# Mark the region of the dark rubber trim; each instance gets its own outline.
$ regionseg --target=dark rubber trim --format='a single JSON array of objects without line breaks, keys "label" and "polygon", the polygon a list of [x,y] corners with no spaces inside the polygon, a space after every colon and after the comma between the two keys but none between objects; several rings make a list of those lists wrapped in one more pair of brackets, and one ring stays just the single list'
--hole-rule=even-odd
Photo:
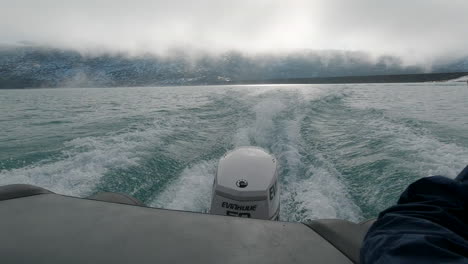
[{"label": "dark rubber trim", "polygon": [[25,184],[14,184],[10,185],[0,186],[0,201],[19,198],[43,194],[50,194],[54,192],[52,192],[43,188],[31,185]]},{"label": "dark rubber trim", "polygon": [[121,193],[103,192],[102,192],[91,196],[86,199],[115,203],[131,205],[140,206],[144,206],[146,205],[137,199],[129,195]]},{"label": "dark rubber trim", "polygon": [[357,224],[349,221],[336,219],[321,219],[303,223],[314,231],[333,246],[354,263],[359,263],[359,251],[365,235],[370,227],[374,222],[373,219]]},{"label": "dark rubber trim", "polygon": [[306,223],[302,223],[306,226],[322,237],[324,239],[331,245],[341,253],[347,257],[348,259],[354,263],[356,263],[353,259],[342,250],[334,244],[332,242],[334,241],[332,241],[325,236],[321,233],[316,230]]}]

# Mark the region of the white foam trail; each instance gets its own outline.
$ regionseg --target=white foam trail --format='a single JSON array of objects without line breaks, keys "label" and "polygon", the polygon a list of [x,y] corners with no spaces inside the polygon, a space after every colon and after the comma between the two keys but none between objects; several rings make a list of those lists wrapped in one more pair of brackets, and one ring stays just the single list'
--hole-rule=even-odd
[{"label": "white foam trail", "polygon": [[255,118],[254,122],[250,126],[239,129],[234,137],[234,142],[233,142],[236,147],[243,146],[248,146],[254,143],[259,146],[266,147],[270,144],[274,135],[274,118],[282,111],[286,108],[285,104],[279,99],[275,98],[268,98],[262,101],[261,101],[254,105],[253,110],[255,113]]},{"label": "white foam trail", "polygon": [[211,199],[211,193],[213,184],[214,176],[216,172],[216,168],[217,160],[211,160],[209,161],[203,161],[187,168],[183,170],[181,174],[160,193],[149,205],[149,206],[153,207],[187,211],[208,212],[210,207]]},{"label": "white foam trail", "polygon": [[118,134],[95,137],[90,137],[78,138],[65,143],[66,150],[62,151],[61,156],[59,160],[46,160],[22,168],[0,171],[0,182],[3,184],[12,184],[19,183],[36,185],[61,194],[77,196],[85,196],[90,194],[103,176],[110,170],[137,166],[140,158],[145,155],[145,148],[149,145],[154,146],[158,144],[158,138],[167,133],[170,133],[170,129],[165,129],[156,124],[145,129]]},{"label": "white foam trail", "polygon": [[442,142],[431,134],[431,132],[425,129],[414,129],[398,122],[398,120],[392,120],[383,116],[380,118],[371,120],[367,123],[370,127],[370,133],[376,133],[376,137],[391,137],[393,142],[387,146],[387,150],[395,149],[407,153],[411,153],[411,159],[401,160],[401,166],[407,166],[413,171],[417,172],[421,177],[435,175],[442,175],[452,178],[456,177],[461,170],[465,167],[468,161],[468,149],[464,147],[451,143]]},{"label": "white foam trail", "polygon": [[277,99],[270,99],[261,102],[254,107],[254,111],[256,112],[256,118],[255,125],[250,131],[250,137],[254,139],[257,144],[261,146],[266,146],[271,143],[274,136],[274,118],[282,111],[286,108],[284,103]]},{"label": "white foam trail", "polygon": [[297,114],[297,120],[285,122],[286,139],[277,143],[274,148],[279,150],[279,158],[282,165],[287,168],[288,174],[284,181],[281,193],[281,202],[282,206],[281,217],[283,220],[304,222],[310,220],[322,218],[335,218],[344,219],[356,222],[362,220],[360,208],[349,198],[348,190],[341,180],[340,173],[319,153],[308,153],[319,161],[312,163],[300,153],[305,151],[300,149],[301,143],[300,129],[299,124],[303,117]]},{"label": "white foam trail", "polygon": [[251,145],[251,141],[249,135],[249,130],[251,130],[247,127],[243,128],[240,128],[237,132],[234,137],[234,142],[233,142],[235,147],[245,146],[249,146]]},{"label": "white foam trail", "polygon": [[344,219],[356,222],[362,220],[360,208],[355,205],[349,197],[347,188],[339,179],[339,174],[335,169],[323,165],[319,168],[311,164],[307,169],[304,179],[296,179],[286,184],[283,189],[284,195],[281,196],[281,202],[285,205],[281,215],[282,219],[286,219],[289,221],[306,221],[316,219],[333,218]]},{"label": "white foam trail", "polygon": [[[260,94],[267,97],[252,107],[256,114],[256,119],[250,126],[239,129],[234,139],[236,146],[248,145],[253,144],[270,149],[280,161],[281,198],[281,219],[289,221],[304,221],[321,218],[338,218],[358,221],[362,219],[360,209],[351,200],[345,186],[340,180],[340,174],[317,153],[309,153],[322,161],[317,165],[312,164],[301,155],[301,147],[304,143],[300,135],[300,124],[304,116],[303,109],[307,103],[318,98],[329,97],[330,91],[324,91],[313,88],[311,93],[305,93],[302,88],[301,92],[295,92],[289,97],[276,98],[277,94]],[[292,112],[291,120],[283,119],[274,121],[280,114],[284,115],[285,111]],[[343,98],[343,89],[338,89],[339,93],[336,97]],[[305,98],[304,93],[309,95]]]},{"label": "white foam trail", "polygon": [[[3,184],[14,184],[19,183],[36,185],[61,194],[79,196],[83,196],[89,194],[98,183],[100,178],[110,169],[120,168],[137,165],[139,159],[132,152],[133,146],[128,142],[121,142],[110,145],[102,142],[94,138],[85,138],[69,142],[68,144],[78,148],[87,146],[87,150],[83,152],[68,151],[64,152],[65,159],[52,162],[43,162],[22,168],[0,171],[0,181]],[[89,149],[87,145],[94,145]]]}]

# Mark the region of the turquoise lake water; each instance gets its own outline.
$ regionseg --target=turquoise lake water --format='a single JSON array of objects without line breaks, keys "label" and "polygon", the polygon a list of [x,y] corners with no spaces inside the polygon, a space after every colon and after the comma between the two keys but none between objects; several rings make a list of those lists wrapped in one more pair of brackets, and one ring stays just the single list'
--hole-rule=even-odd
[{"label": "turquoise lake water", "polygon": [[396,84],[216,86],[120,88],[33,89],[17,90],[0,90],[0,184],[25,183],[41,186],[61,194],[85,197],[99,191],[123,192],[135,196],[149,206],[201,212],[209,211],[212,182],[218,159],[226,152],[238,146],[260,146],[274,154],[280,162],[281,219],[287,221],[303,221],[320,218],[338,218],[358,221],[374,217],[382,210],[394,203],[407,185],[421,177],[432,175],[456,176],[468,163],[468,86],[463,83],[440,83]]}]

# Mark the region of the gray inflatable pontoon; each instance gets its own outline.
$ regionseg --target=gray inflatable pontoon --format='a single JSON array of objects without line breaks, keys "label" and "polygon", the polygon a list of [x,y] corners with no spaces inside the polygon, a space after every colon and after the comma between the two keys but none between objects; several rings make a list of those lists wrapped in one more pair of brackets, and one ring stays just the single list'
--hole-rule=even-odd
[{"label": "gray inflatable pontoon", "polygon": [[270,263],[358,263],[361,244],[365,234],[372,222],[357,224],[342,220],[317,220],[305,224],[260,220],[158,209],[145,207],[137,200],[125,195],[109,193],[101,193],[85,199],[60,195],[41,188],[29,185],[9,185],[0,187],[0,263],[132,263]]}]

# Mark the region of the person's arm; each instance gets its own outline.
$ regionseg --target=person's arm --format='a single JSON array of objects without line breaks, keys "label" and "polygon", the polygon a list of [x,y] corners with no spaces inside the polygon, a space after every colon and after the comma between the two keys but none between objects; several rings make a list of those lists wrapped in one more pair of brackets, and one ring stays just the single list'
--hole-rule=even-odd
[{"label": "person's arm", "polygon": [[468,167],[454,180],[439,176],[427,177],[414,182],[404,191],[396,205],[382,212],[365,237],[361,253],[361,263],[468,263]]}]

